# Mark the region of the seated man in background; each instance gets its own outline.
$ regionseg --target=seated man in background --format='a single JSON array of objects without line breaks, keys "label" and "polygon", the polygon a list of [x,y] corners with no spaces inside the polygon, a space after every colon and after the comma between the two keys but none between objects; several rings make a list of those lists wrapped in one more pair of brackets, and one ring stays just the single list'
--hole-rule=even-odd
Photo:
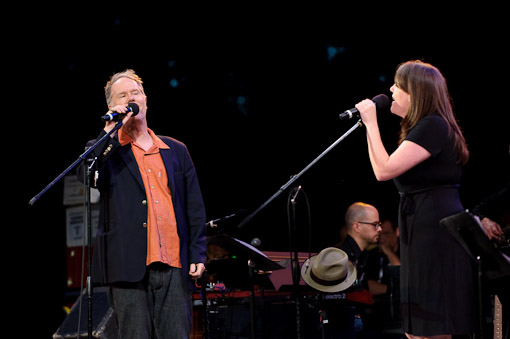
[{"label": "seated man in background", "polygon": [[400,307],[400,261],[399,230],[396,224],[387,218],[382,224],[382,231],[379,239],[378,246],[373,247],[368,251],[366,267],[366,279],[369,291],[372,293],[374,302],[371,307],[372,314],[369,316],[370,326],[375,329],[386,335],[393,334],[403,336]]}]

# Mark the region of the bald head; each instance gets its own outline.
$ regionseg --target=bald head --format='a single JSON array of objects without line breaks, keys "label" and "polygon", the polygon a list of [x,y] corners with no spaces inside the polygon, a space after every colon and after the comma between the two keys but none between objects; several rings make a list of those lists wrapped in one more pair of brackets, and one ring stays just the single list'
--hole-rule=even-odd
[{"label": "bald head", "polygon": [[352,228],[353,223],[362,220],[367,220],[367,217],[375,212],[378,213],[377,209],[373,206],[362,202],[356,202],[349,206],[346,212],[345,217],[345,223],[348,229]]},{"label": "bald head", "polygon": [[355,202],[347,210],[345,216],[345,221],[347,233],[355,240],[361,250],[367,249],[368,245],[377,243],[380,233],[381,227],[376,223],[379,223],[379,215],[378,211],[374,206],[360,202]]}]

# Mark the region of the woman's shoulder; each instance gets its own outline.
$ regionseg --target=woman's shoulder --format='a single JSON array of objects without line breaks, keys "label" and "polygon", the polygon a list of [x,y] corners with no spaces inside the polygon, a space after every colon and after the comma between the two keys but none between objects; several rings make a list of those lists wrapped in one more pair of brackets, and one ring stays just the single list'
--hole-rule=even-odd
[{"label": "woman's shoulder", "polygon": [[405,139],[415,143],[425,148],[433,155],[437,154],[442,148],[448,138],[448,127],[447,123],[441,115],[437,114],[433,114],[422,118],[417,123],[411,130]]},{"label": "woman's shoulder", "polygon": [[448,132],[448,123],[439,113],[435,113],[421,118],[411,130],[411,132],[422,134],[425,133],[428,135],[437,135],[435,136],[443,135],[447,136]]},{"label": "woman's shoulder", "polygon": [[434,113],[426,116],[420,119],[417,124],[421,124],[434,125],[438,127],[443,127],[441,126],[447,127],[447,123],[445,119],[438,113]]}]

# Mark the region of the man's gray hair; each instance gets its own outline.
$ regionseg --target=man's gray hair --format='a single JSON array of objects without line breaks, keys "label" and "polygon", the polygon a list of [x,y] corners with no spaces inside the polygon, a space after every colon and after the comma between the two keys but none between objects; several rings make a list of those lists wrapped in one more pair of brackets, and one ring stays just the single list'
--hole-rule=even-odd
[{"label": "man's gray hair", "polygon": [[105,95],[107,104],[109,107],[112,100],[112,89],[111,91],[112,86],[115,82],[121,78],[128,78],[132,80],[136,81],[142,92],[143,93],[144,93],[143,84],[142,86],[143,82],[142,79],[136,74],[134,70],[130,69],[125,69],[127,70],[113,74],[110,79],[107,83],[104,89],[105,89]]}]

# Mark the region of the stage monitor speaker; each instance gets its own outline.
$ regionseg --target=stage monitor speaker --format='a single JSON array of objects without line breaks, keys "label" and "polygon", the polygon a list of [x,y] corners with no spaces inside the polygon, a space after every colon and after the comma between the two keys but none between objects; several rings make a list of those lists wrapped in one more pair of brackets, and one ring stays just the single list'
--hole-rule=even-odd
[{"label": "stage monitor speaker", "polygon": [[[93,338],[110,339],[118,338],[118,327],[114,312],[110,306],[108,299],[106,287],[99,287],[93,289],[92,300],[92,332]],[[71,309],[69,313],[53,336],[54,339],[66,339],[87,337],[88,327],[88,296],[85,289]],[[81,317],[80,314],[80,297],[81,299]]]}]

